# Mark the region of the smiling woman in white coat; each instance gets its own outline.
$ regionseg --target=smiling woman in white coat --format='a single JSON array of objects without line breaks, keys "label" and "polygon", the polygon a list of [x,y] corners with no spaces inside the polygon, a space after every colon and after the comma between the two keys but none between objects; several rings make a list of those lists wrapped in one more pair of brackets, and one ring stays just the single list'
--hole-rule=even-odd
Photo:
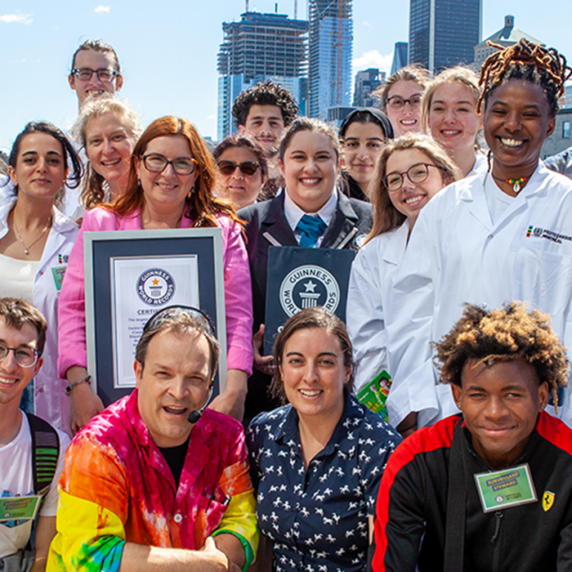
[{"label": "smiling woman in white coat", "polygon": [[61,202],[66,184],[78,186],[82,171],[81,162],[69,141],[61,130],[47,122],[30,122],[16,138],[10,154],[8,172],[16,194],[7,194],[0,207],[0,296],[21,298],[37,307],[45,316],[48,326],[46,344],[43,356],[43,367],[30,385],[31,391],[25,395],[21,405],[28,411],[35,413],[56,427],[70,433],[69,399],[65,394],[66,381],[57,377],[57,319],[58,299],[68,259],[78,231],[77,225],[64,216],[55,206]]},{"label": "smiling woman in white coat", "polygon": [[[388,399],[389,420],[397,427],[424,426],[458,411],[447,386],[437,384],[437,375],[433,365],[431,344],[447,333],[462,314],[464,303],[477,304],[484,308],[494,308],[512,300],[520,300],[551,315],[553,328],[568,348],[572,345],[572,181],[547,169],[539,159],[542,143],[553,132],[559,97],[564,93],[564,83],[571,73],[565,59],[554,50],[521,40],[518,44],[495,52],[484,63],[481,76],[485,137],[490,149],[488,170],[453,184],[437,196],[420,214],[394,283],[387,317],[389,361],[393,366],[394,379]],[[557,413],[570,425],[572,412],[569,396],[565,394]]]},{"label": "smiling woman in white coat", "polygon": [[421,210],[435,194],[448,184],[461,178],[461,173],[447,153],[427,136],[416,134],[408,134],[389,143],[382,151],[372,186],[375,217],[372,230],[353,263],[351,273],[346,316],[348,331],[353,343],[356,368],[356,389],[360,389],[384,370],[390,372],[392,367],[388,364],[386,346],[385,313],[394,277],[405,251],[410,234]]}]

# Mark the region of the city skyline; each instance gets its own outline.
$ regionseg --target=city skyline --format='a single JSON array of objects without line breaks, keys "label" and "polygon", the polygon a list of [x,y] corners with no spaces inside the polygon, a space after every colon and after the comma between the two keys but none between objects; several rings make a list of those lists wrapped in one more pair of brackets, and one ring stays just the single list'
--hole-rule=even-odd
[{"label": "city skyline", "polygon": [[[182,4],[177,0],[163,0],[159,9],[137,5],[131,1],[110,1],[105,4],[56,0],[55,5],[35,0],[0,0],[0,45],[4,83],[0,111],[0,148],[9,148],[18,133],[29,120],[46,119],[65,129],[70,128],[77,115],[77,100],[67,84],[71,55],[83,40],[100,37],[115,47],[119,55],[125,79],[124,88],[118,95],[127,99],[140,114],[145,126],[160,115],[173,114],[185,117],[195,123],[202,135],[216,138],[217,118],[217,54],[223,38],[222,22],[238,22],[245,8],[244,0],[217,0],[216,9],[207,10],[196,0]],[[389,75],[395,42],[408,41],[409,2],[353,0],[354,36],[351,82],[357,71],[376,67]],[[552,3],[552,12],[539,14],[536,1],[524,0],[517,5],[507,0],[484,0],[482,37],[487,37],[501,28],[506,15],[513,14],[519,28],[560,51],[572,61],[572,37],[569,33],[569,18],[554,18],[553,13],[570,14],[569,0],[558,0]],[[250,10],[268,13],[274,12],[275,0],[250,0]],[[278,12],[293,17],[294,0],[278,2]],[[298,18],[306,18],[306,1],[298,0]]]}]

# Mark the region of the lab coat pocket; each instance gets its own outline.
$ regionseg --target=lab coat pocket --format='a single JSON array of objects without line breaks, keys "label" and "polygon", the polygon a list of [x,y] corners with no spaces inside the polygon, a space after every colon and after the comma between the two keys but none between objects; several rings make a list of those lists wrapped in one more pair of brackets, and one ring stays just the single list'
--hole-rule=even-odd
[{"label": "lab coat pocket", "polygon": [[526,237],[515,240],[511,249],[514,253],[514,272],[515,298],[520,300],[527,301],[537,308],[550,314],[555,322],[559,322],[568,307],[572,291],[572,244],[565,242],[559,243],[540,237]]}]

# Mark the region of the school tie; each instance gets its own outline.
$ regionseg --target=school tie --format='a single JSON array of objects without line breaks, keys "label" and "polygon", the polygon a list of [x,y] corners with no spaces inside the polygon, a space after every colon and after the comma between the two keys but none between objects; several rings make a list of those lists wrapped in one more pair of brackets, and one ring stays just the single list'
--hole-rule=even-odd
[{"label": "school tie", "polygon": [[326,223],[318,216],[312,216],[305,214],[298,223],[296,229],[301,235],[299,246],[303,247],[312,248],[316,246],[317,239],[324,233],[327,227]]}]

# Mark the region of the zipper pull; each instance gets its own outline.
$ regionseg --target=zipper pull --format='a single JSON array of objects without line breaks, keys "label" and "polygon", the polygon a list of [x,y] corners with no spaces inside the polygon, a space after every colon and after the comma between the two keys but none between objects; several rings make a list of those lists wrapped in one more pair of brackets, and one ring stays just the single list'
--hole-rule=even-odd
[{"label": "zipper pull", "polygon": [[495,526],[495,531],[493,536],[491,540],[491,543],[495,543],[499,535],[500,529],[500,525],[503,515],[502,511],[496,511],[495,514],[496,523]]}]

